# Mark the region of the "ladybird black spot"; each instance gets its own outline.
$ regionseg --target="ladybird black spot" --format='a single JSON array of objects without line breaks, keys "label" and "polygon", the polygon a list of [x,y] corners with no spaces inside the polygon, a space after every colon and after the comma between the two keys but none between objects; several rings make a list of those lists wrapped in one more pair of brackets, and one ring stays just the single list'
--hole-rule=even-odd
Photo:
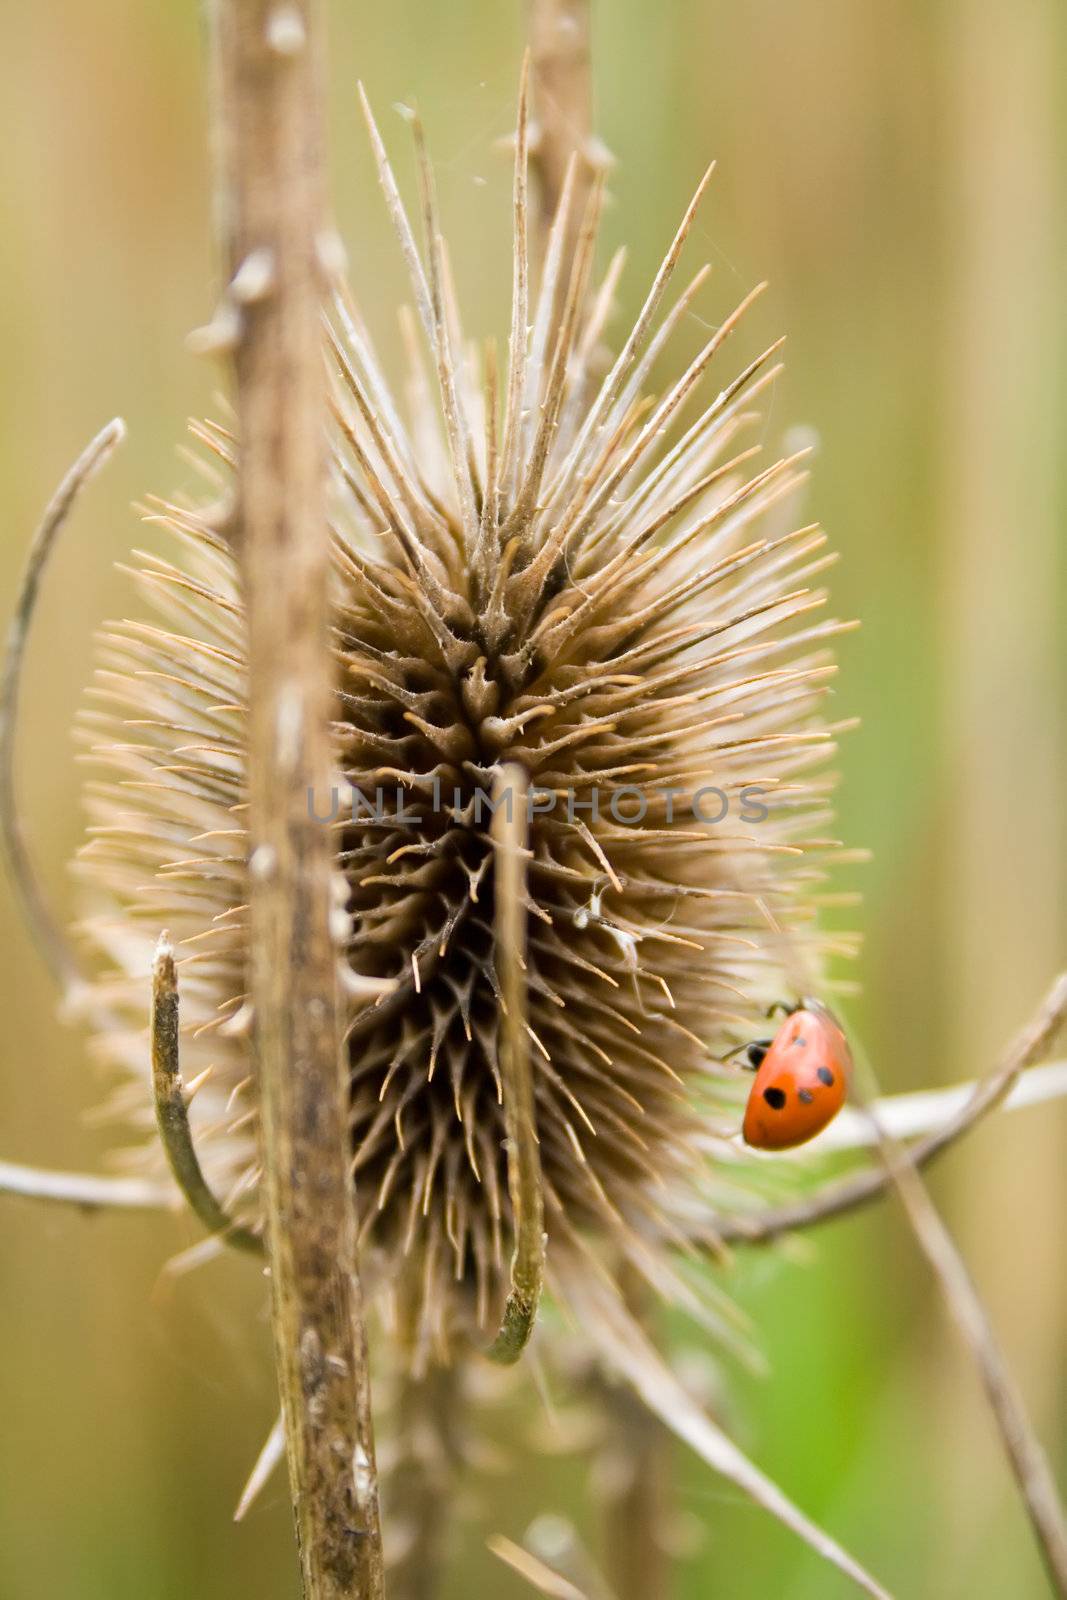
[{"label": "ladybird black spot", "polygon": [[827,1067],[820,1067],[817,1072],[817,1076],[822,1083],[827,1086],[832,1086],[834,1082],[834,1075]]},{"label": "ladybird black spot", "polygon": [[780,1110],[785,1106],[786,1100],[786,1095],[784,1091],[779,1088],[773,1087],[768,1087],[763,1092],[763,1097],[766,1102],[772,1109]]},{"label": "ladybird black spot", "polygon": [[811,1104],[814,1097],[812,1091],[805,1089],[801,1089],[798,1093],[798,1097],[801,1102],[805,1104]]}]

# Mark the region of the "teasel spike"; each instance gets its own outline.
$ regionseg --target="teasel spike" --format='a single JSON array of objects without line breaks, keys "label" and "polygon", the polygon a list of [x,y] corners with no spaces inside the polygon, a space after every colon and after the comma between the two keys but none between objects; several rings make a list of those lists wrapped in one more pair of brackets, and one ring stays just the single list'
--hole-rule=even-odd
[{"label": "teasel spike", "polygon": [[575,350],[571,378],[561,420],[561,430],[565,438],[573,437],[575,419],[588,400],[588,387],[591,380],[591,368],[609,319],[615,308],[615,300],[619,282],[627,259],[626,247],[619,247],[615,252],[601,281],[593,296]]},{"label": "teasel spike", "polygon": [[589,493],[580,497],[577,509],[564,517],[545,541],[530,567],[530,578],[543,577],[568,550],[580,549],[582,541],[590,531],[599,512],[659,435],[703,373],[710,361],[765,286],[759,285],[745,297],[706,343],[683,375],[654,410],[647,421],[622,453],[622,459],[605,472],[609,458],[603,453],[588,484]]},{"label": "teasel spike", "polygon": [[359,413],[380,459],[385,465],[419,532],[428,532],[439,540],[447,532],[444,518],[426,501],[416,476],[403,460],[397,443],[379,419],[379,412],[347,355],[325,312],[323,318],[327,342],[346,387],[356,402]]},{"label": "teasel spike", "polygon": [[[332,312],[357,366],[364,374],[372,403],[404,464],[408,477],[417,484],[421,483],[413,443],[403,422],[364,320],[360,315],[348,284],[343,280],[333,286],[330,301]],[[440,507],[435,507],[436,515],[441,516]]]},{"label": "teasel spike", "polygon": [[526,472],[513,506],[501,531],[501,538],[505,540],[513,533],[523,536],[532,523],[545,470],[554,438],[566,385],[568,361],[586,292],[604,194],[603,180],[597,180],[591,187],[582,224],[572,262],[572,270],[557,334],[556,345],[541,397],[537,427],[529,449]]},{"label": "teasel spike", "polygon": [[[557,209],[550,228],[540,277],[525,378],[524,396],[520,419],[522,449],[528,452],[531,439],[537,426],[538,402],[544,387],[544,378],[551,355],[553,335],[557,329],[560,295],[566,293],[566,284],[563,279],[567,237],[573,226],[573,212],[578,199],[578,156],[572,153],[566,166]],[[517,456],[514,470],[518,472]],[[516,491],[512,480],[511,491]]]},{"label": "teasel spike", "polygon": [[643,343],[672,277],[715,168],[713,161],[706,170],[698,185],[669,248],[654,277],[648,294],[635,323],[599,390],[578,433],[563,470],[569,478],[573,473],[574,464],[582,458],[594,434],[602,427],[605,414],[621,393],[621,387],[638,351]]},{"label": "teasel spike", "polygon": [[[605,426],[610,427],[615,420],[624,415],[640,392],[647,377],[707,280],[711,270],[709,264],[703,264],[669,311],[634,367],[608,414]],[[550,514],[566,491],[572,478],[565,463],[546,496],[546,511]]]},{"label": "teasel spike", "polygon": [[468,550],[473,553],[476,547],[479,522],[477,503],[477,480],[469,422],[461,403],[457,378],[457,356],[453,347],[446,307],[443,245],[438,217],[434,174],[427,150],[421,120],[416,113],[411,119],[422,202],[427,255],[429,263],[428,279],[432,325],[431,347],[435,352],[445,423],[461,517]]},{"label": "teasel spike", "polygon": [[526,390],[529,332],[528,149],[528,91],[530,52],[524,54],[520,78],[513,180],[513,266],[511,323],[508,347],[508,369],[503,433],[493,512],[494,529],[501,523],[500,495],[509,494],[517,463],[522,421],[522,409]]},{"label": "teasel spike", "polygon": [[772,349],[759,356],[715,398],[677,444],[652,467],[643,483],[624,502],[614,517],[608,519],[586,542],[581,553],[582,562],[588,563],[604,541],[612,535],[623,522],[646,514],[676,479],[683,485],[701,470],[704,464],[731,438],[744,417],[750,422],[759,420],[759,412],[742,412],[742,406],[750,406],[777,378],[784,368],[780,363],[762,371]]},{"label": "teasel spike", "polygon": [[478,542],[473,564],[477,585],[482,594],[488,594],[492,581],[492,566],[491,549],[497,538],[501,461],[501,447],[498,435],[499,372],[496,343],[491,339],[486,341],[483,361],[485,430],[485,484],[480,519]]}]

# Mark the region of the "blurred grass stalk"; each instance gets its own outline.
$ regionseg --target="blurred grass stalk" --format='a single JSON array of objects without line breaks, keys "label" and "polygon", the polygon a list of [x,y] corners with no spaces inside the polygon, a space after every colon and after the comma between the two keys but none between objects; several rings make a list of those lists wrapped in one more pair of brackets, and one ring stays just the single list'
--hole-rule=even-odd
[{"label": "blurred grass stalk", "polygon": [[[1057,61],[1062,61],[1063,10],[1050,0],[1023,6],[975,6],[955,0],[942,20],[953,162],[947,270],[956,291],[949,300],[943,381],[945,482],[943,566],[946,877],[943,887],[944,1033],[947,1059],[966,1066],[1009,1028],[1020,997],[1053,968],[1061,953],[1060,907],[1048,884],[1062,882],[1062,615],[1058,614],[1057,551],[1062,494],[1055,330],[1062,319],[1062,241],[1056,237],[1064,174],[1057,170]],[[965,1249],[994,1303],[996,1316],[1038,1422],[1053,1416],[1062,1350],[1065,1269],[1058,1229],[1027,1226],[1027,1217],[1061,1217],[1067,1205],[1067,1177],[1056,1123],[1027,1118],[1025,1164],[1014,1137],[985,1138],[956,1171],[953,1208]],[[935,1379],[941,1437],[951,1442],[941,1477],[943,1501],[933,1592],[954,1592],[962,1561],[983,1556],[974,1526],[996,1525],[990,1479],[983,1480],[972,1452],[958,1448],[971,1400],[958,1383],[955,1349],[943,1349]],[[1026,1230],[1026,1293],[1019,1296],[1019,1230]]]}]

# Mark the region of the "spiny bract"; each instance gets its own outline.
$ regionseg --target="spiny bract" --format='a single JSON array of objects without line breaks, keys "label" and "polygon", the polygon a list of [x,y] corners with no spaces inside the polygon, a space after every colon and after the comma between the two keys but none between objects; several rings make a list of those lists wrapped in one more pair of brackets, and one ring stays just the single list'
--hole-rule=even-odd
[{"label": "spiny bract", "polygon": [[[396,983],[375,1002],[355,978],[347,986],[352,1152],[369,1292],[404,1331],[414,1366],[496,1320],[507,1284],[511,1229],[500,1083],[492,850],[484,796],[501,761],[519,762],[538,797],[530,835],[527,972],[550,1277],[585,1249],[671,1289],[670,1246],[715,1243],[714,1171],[739,1171],[737,1069],[716,1059],[781,991],[770,933],[777,923],[803,935],[823,852],[828,780],[810,772],[825,760],[832,732],[820,718],[835,624],[817,618],[823,534],[787,521],[799,457],[748,477],[753,450],[738,448],[758,393],[773,381],[775,346],[686,415],[750,295],[659,398],[646,393],[653,366],[685,318],[706,272],[657,320],[706,178],[672,244],[633,329],[609,369],[600,354],[622,258],[589,290],[603,184],[569,178],[528,327],[525,111],[517,138],[513,315],[506,377],[498,389],[492,346],[480,365],[462,343],[425,160],[426,261],[419,255],[373,121],[372,140],[438,384],[436,400],[415,354],[405,424],[349,297],[337,295],[325,337],[331,389],[338,790],[308,799],[336,832],[338,927],[347,973]],[[124,623],[108,631],[88,729],[104,778],[89,789],[93,827],[82,868],[107,907],[90,925],[112,968],[100,985],[112,1019],[101,1048],[134,1074],[120,1097],[123,1112],[149,1120],[143,1027],[151,942],[165,925],[180,944],[185,1076],[214,1067],[192,1110],[203,1165],[227,1208],[256,1222],[257,1155],[246,986],[245,641],[238,572],[219,511],[156,503],[149,514],[182,542],[180,565],[145,556],[136,578],[162,620]],[[237,443],[213,424],[199,438],[232,467]],[[762,819],[745,787],[763,788]]]}]

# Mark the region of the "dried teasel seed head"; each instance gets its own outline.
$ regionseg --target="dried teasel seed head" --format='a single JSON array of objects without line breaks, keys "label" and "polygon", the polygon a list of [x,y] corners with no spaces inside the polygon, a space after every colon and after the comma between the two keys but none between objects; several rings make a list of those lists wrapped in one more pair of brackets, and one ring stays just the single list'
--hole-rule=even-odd
[{"label": "dried teasel seed head", "polygon": [[[745,442],[758,396],[774,378],[777,344],[724,383],[719,354],[753,296],[742,302],[658,397],[647,390],[652,370],[677,337],[704,273],[659,317],[695,209],[690,207],[634,326],[605,376],[599,358],[620,264],[590,291],[602,184],[578,218],[568,183],[532,307],[525,259],[527,130],[523,111],[516,140],[514,312],[504,375],[490,346],[481,369],[462,341],[427,162],[421,164],[428,247],[420,255],[373,121],[372,142],[407,264],[430,361],[418,354],[411,318],[410,420],[406,422],[348,295],[337,294],[326,327],[332,449],[337,789],[308,801],[334,834],[340,887],[335,930],[345,974],[352,1152],[367,1284],[416,1365],[494,1327],[507,1286],[513,1231],[498,1053],[501,1006],[488,797],[502,764],[517,763],[530,784],[526,977],[550,1284],[554,1264],[590,1249],[668,1289],[672,1247],[715,1240],[715,1172],[739,1176],[737,1071],[719,1057],[782,990],[767,914],[817,955],[809,902],[824,861],[831,730],[823,719],[835,623],[822,619],[823,534],[788,521],[802,455],[757,468]],[[256,1114],[246,976],[248,876],[271,865],[247,854],[245,627],[235,558],[213,514],[153,500],[146,513],[176,538],[178,558],[143,557],[133,577],[157,617],[107,629],[84,728],[100,772],[87,791],[92,824],[80,868],[99,905],[91,936],[109,964],[100,991],[130,1028],[101,1032],[100,1051],[130,1073],[116,1103],[123,1116],[150,1122],[142,1025],[150,950],[160,926],[172,929],[181,972],[185,1078],[214,1065],[189,1112],[205,1173],[228,1213],[257,1225]],[[210,422],[196,436],[229,474],[238,448],[228,428]],[[566,271],[563,238],[578,239]]]}]

